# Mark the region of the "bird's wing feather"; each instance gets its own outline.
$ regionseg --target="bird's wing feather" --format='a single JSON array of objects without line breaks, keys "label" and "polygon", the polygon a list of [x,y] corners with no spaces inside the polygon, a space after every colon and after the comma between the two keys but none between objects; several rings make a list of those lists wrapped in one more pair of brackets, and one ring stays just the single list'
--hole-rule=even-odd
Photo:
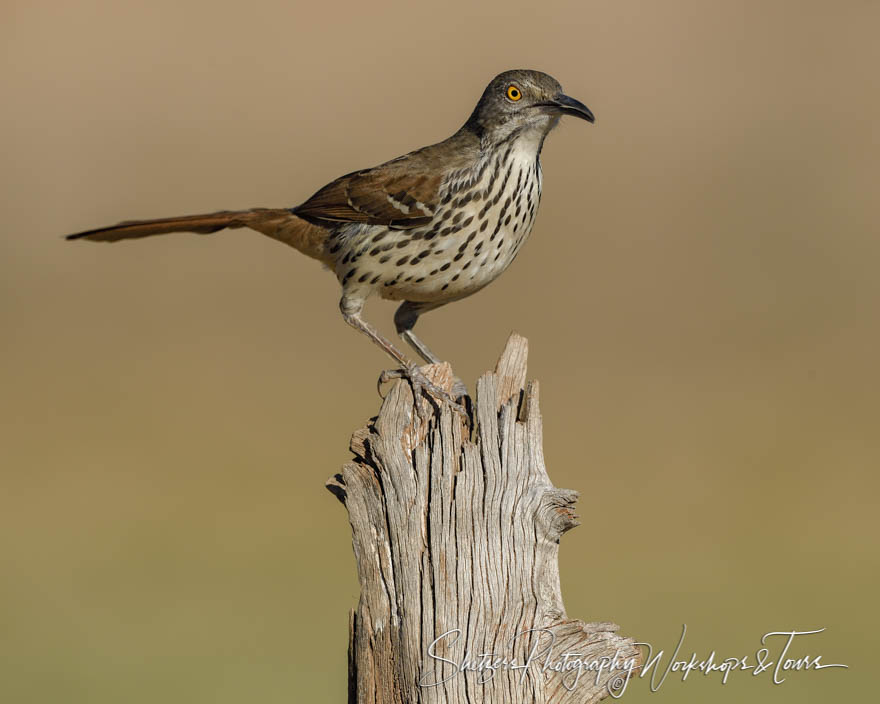
[{"label": "bird's wing feather", "polygon": [[337,179],[321,189],[305,202],[293,209],[294,213],[307,219],[323,221],[361,223],[389,226],[400,229],[414,228],[430,222],[437,208],[437,197],[442,183],[444,171],[437,162],[436,156],[427,148],[404,156],[376,167],[351,173]]}]

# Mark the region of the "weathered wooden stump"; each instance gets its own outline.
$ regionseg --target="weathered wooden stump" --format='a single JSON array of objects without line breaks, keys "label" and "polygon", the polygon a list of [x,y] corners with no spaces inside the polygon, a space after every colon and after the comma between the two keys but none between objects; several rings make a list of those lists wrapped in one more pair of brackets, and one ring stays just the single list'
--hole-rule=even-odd
[{"label": "weathered wooden stump", "polygon": [[[355,456],[327,485],[348,508],[361,591],[360,603],[350,618],[349,704],[448,702],[490,703],[595,702],[623,684],[627,664],[638,667],[639,652],[632,640],[618,635],[612,623],[584,623],[566,616],[560,589],[557,554],[561,535],[579,523],[573,509],[577,492],[553,487],[545,470],[537,382],[526,383],[527,339],[513,334],[493,371],[478,379],[471,421],[445,407],[423,421],[416,412],[408,383],[397,382],[384,401],[378,416],[352,436],[351,449]],[[424,368],[435,383],[448,389],[454,377],[446,364]]]}]

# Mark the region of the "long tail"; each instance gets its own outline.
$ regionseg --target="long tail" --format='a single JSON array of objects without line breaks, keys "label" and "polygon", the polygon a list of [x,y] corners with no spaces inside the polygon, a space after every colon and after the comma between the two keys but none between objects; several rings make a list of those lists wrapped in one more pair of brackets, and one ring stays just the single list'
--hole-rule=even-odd
[{"label": "long tail", "polygon": [[138,238],[175,232],[190,232],[202,234],[212,233],[222,229],[246,226],[245,219],[250,215],[250,211],[222,211],[216,213],[149,220],[127,221],[111,226],[103,227],[68,235],[66,239],[71,240],[84,238],[93,241],[111,242],[126,239]]},{"label": "long tail", "polygon": [[215,213],[149,220],[126,221],[118,224],[66,235],[66,240],[85,239],[91,241],[112,242],[177,232],[208,234],[221,230],[248,227],[283,242],[316,259],[332,266],[331,256],[326,247],[328,231],[299,218],[287,209],[256,208],[242,211],[221,211]]}]

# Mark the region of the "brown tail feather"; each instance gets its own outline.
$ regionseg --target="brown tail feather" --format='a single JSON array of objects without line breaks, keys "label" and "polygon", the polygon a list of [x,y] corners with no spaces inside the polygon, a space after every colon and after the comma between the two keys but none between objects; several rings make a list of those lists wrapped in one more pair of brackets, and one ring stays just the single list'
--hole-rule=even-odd
[{"label": "brown tail feather", "polygon": [[257,208],[243,211],[223,211],[207,214],[150,220],[128,221],[114,225],[67,235],[66,240],[85,239],[91,241],[111,242],[177,232],[187,232],[207,234],[228,228],[232,229],[247,227],[287,244],[312,257],[332,266],[332,256],[326,251],[327,230],[303,220],[286,209]]},{"label": "brown tail feather", "polygon": [[104,241],[108,242],[176,232],[190,232],[202,234],[212,233],[225,228],[246,226],[244,219],[252,211],[222,211],[216,213],[160,219],[133,221],[127,221],[111,226],[94,229],[65,236],[69,240],[85,238],[94,241]]}]

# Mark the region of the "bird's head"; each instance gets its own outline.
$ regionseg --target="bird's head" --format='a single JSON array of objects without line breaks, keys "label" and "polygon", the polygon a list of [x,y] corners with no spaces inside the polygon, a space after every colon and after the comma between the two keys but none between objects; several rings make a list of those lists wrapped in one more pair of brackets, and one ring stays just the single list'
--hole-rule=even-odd
[{"label": "bird's head", "polygon": [[493,142],[502,140],[515,131],[530,133],[543,138],[558,122],[562,115],[571,115],[591,122],[595,121],[593,113],[582,103],[564,94],[558,81],[548,74],[537,71],[520,69],[503,72],[494,78],[486,88],[466,126],[475,131],[483,138]]}]

